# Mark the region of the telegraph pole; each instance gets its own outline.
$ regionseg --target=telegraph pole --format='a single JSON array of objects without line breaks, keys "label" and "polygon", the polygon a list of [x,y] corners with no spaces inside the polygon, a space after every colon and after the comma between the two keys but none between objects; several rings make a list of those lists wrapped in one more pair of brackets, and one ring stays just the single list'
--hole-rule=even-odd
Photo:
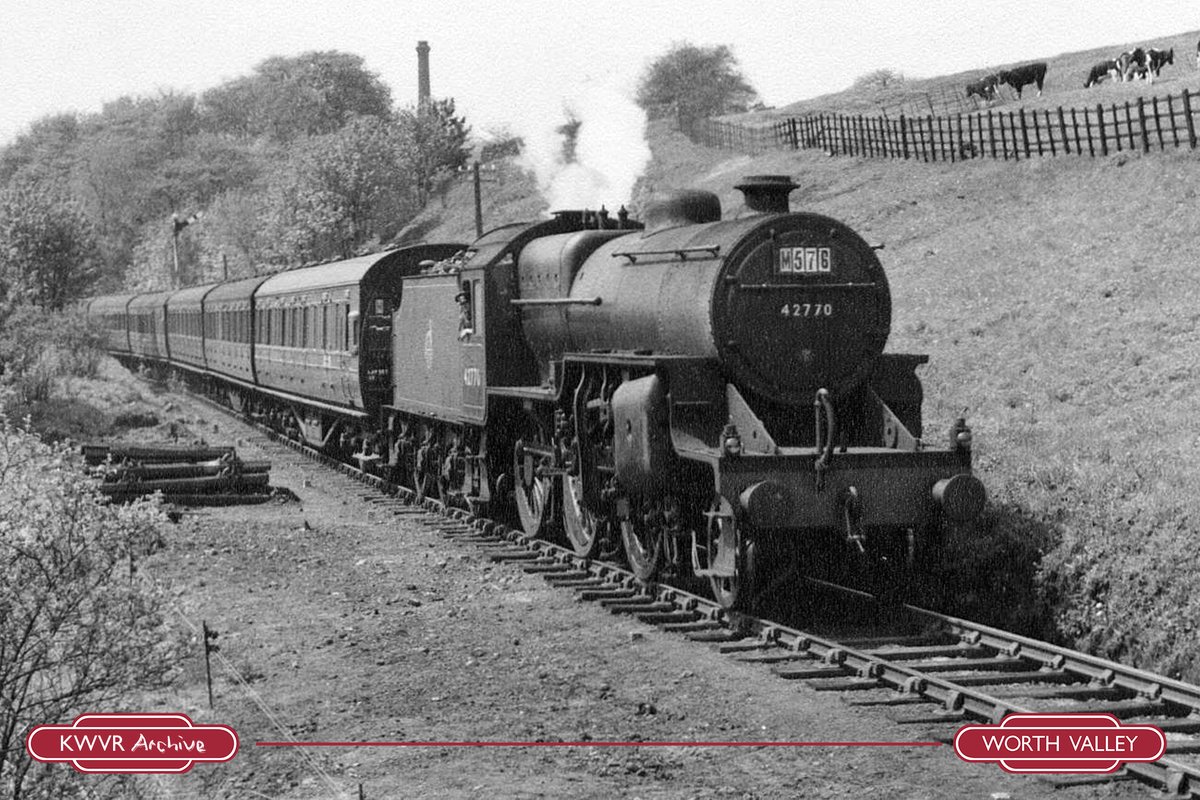
[{"label": "telegraph pole", "polygon": [[475,217],[475,225],[477,238],[481,237],[483,233],[483,223],[481,201],[481,188],[480,163],[477,159],[473,164],[474,203]]}]

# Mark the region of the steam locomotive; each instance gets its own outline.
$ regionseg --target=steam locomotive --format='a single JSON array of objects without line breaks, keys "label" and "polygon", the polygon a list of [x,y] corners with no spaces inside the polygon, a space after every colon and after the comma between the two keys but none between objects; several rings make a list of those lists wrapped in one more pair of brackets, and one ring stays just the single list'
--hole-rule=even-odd
[{"label": "steam locomotive", "polygon": [[177,369],[237,409],[445,503],[511,519],[531,535],[558,540],[583,557],[622,555],[640,580],[686,575],[706,581],[723,606],[744,610],[809,562],[861,559],[891,567],[871,573],[899,583],[936,562],[945,523],[969,521],[982,511],[986,491],[971,473],[971,431],[958,419],[944,447],[922,440],[922,387],[915,371],[928,356],[885,353],[892,305],[886,276],[873,248],[847,226],[820,214],[789,211],[790,177],[754,175],[739,185],[746,205],[734,218],[724,218],[716,195],[692,190],[668,196],[648,208],[644,224],[603,212],[561,211],[549,219],[497,227],[471,244],[425,244],[276,274],[172,292],[94,298],[86,309],[106,327],[110,350],[120,358]]}]

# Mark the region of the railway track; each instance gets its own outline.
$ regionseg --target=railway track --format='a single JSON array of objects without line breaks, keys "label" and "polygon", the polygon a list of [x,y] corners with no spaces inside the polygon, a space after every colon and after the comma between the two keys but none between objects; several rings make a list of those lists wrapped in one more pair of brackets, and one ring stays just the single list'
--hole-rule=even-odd
[{"label": "railway track", "polygon": [[[1052,711],[1109,713],[1129,724],[1155,725],[1167,734],[1167,754],[1157,762],[1128,764],[1115,774],[1052,778],[1062,786],[1134,779],[1178,798],[1200,798],[1200,687],[959,618],[908,605],[890,609],[900,633],[854,632],[822,635],[759,617],[729,614],[713,600],[669,584],[642,584],[625,568],[605,561],[582,559],[566,548],[427,498],[418,504],[412,491],[327,456],[205,398],[197,398],[305,457],[340,471],[370,488],[361,497],[378,508],[431,527],[447,538],[473,545],[491,561],[510,563],[615,614],[626,615],[697,642],[708,642],[732,658],[769,669],[781,679],[802,681],[815,690],[840,692],[848,705],[876,707],[901,724],[923,726],[923,736],[950,742],[959,726],[973,722],[998,723],[1008,714]],[[846,602],[876,603],[870,594],[810,578],[813,590],[841,595]]]}]

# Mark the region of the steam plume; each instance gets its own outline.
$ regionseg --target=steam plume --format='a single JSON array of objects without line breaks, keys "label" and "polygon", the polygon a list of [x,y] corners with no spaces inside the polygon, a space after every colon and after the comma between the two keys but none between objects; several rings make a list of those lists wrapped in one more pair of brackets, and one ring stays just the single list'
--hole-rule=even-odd
[{"label": "steam plume", "polygon": [[540,190],[551,210],[575,208],[598,208],[605,204],[611,209],[630,202],[634,185],[650,158],[650,151],[644,137],[646,119],[643,111],[630,98],[611,88],[588,83],[576,95],[565,100],[556,108],[550,106],[533,115],[537,122],[519,131],[525,140],[524,165],[536,174]]}]

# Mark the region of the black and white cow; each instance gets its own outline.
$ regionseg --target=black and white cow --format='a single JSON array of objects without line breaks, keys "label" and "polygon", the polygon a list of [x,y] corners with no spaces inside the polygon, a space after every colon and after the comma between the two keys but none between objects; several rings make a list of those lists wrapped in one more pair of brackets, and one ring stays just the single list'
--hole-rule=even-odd
[{"label": "black and white cow", "polygon": [[1093,66],[1085,84],[1085,89],[1097,84],[1106,77],[1115,81],[1120,74],[1116,60],[1110,59]]},{"label": "black and white cow", "polygon": [[996,91],[999,80],[998,75],[992,74],[966,85],[966,90],[967,98],[975,94],[985,101],[992,101],[996,96]]},{"label": "black and white cow", "polygon": [[1145,77],[1146,71],[1146,51],[1139,47],[1131,51],[1124,52],[1116,59],[1121,76],[1122,83],[1131,81],[1136,77]]},{"label": "black and white cow", "polygon": [[1039,97],[1041,94],[1048,65],[1044,61],[1025,65],[1009,70],[1003,70],[998,73],[999,82],[1010,85],[1015,91],[1018,98],[1021,98],[1022,87],[1029,84],[1036,84]]},{"label": "black and white cow", "polygon": [[1173,64],[1174,54],[1173,48],[1166,51],[1154,48],[1151,48],[1146,51],[1146,65],[1151,82],[1159,75],[1163,66]]}]

